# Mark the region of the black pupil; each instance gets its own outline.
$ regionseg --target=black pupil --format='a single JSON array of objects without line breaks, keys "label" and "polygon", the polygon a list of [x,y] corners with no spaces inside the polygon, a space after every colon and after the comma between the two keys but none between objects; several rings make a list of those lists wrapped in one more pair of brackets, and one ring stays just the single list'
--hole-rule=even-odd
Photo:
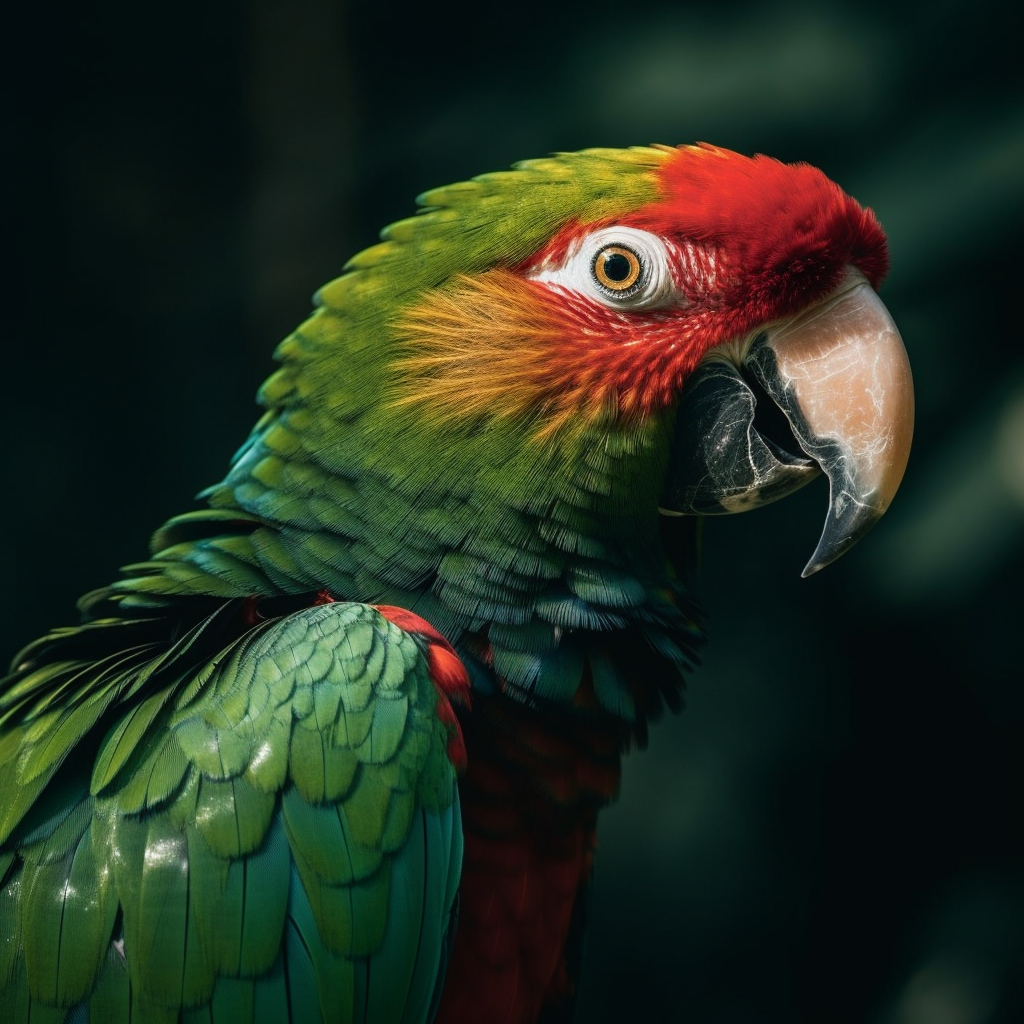
[{"label": "black pupil", "polygon": [[619,282],[627,280],[631,273],[632,269],[632,265],[629,259],[624,255],[620,253],[612,253],[606,255],[604,258],[603,270],[607,278],[612,281]]}]

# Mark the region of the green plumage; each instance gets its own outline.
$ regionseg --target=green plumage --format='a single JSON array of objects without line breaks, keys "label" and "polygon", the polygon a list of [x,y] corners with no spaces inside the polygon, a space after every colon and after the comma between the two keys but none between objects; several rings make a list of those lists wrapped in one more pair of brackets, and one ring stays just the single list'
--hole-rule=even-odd
[{"label": "green plumage", "polygon": [[202,493],[203,507],[172,518],[154,534],[149,558],[82,603],[83,625],[55,631],[22,653],[0,691],[0,994],[8,1022],[236,1024],[241,1021],[423,1023],[436,1005],[463,852],[453,769],[424,637],[402,630],[368,605],[390,604],[414,611],[452,641],[481,694],[494,690],[496,672],[517,699],[570,705],[587,682],[600,707],[640,735],[663,699],[677,705],[681,678],[700,639],[694,603],[664,561],[656,503],[668,456],[672,409],[621,425],[610,418],[540,441],[537,418],[482,414],[452,422],[404,402],[402,313],[421,296],[462,274],[516,265],[571,220],[597,221],[656,199],[655,171],[667,155],[659,149],[570,153],[424,194],[422,214],[393,225],[317,295],[318,310],[277,349],[281,365],[259,392],[266,410],[221,482]]},{"label": "green plumage", "polygon": [[[221,634],[236,631],[239,604],[224,606],[155,658],[144,645],[127,673],[122,662],[86,694],[54,711],[58,690],[87,671],[88,662],[67,662],[60,673],[31,673],[1,701],[7,749],[0,771],[5,815],[0,982],[9,1022],[55,1019],[80,1003],[89,1020],[178,1020],[180,1011],[196,1011],[195,1019],[234,1024],[240,1006],[279,1005],[283,1015],[269,1019],[305,1021],[300,1004],[319,997],[325,1020],[355,1020],[381,1002],[406,1007],[406,1018],[382,1012],[379,1020],[423,1020],[432,998],[461,855],[453,772],[445,747],[449,735],[435,715],[436,696],[420,642],[363,604],[328,603],[265,620],[220,647]],[[432,897],[393,897],[395,881]],[[368,979],[379,969],[392,979],[382,992]],[[52,641],[77,647],[82,637],[72,631]],[[12,703],[21,724],[12,728]]]},{"label": "green plumage", "polygon": [[[638,633],[688,634],[696,644],[695,609],[686,592],[665,574],[657,511],[658,493],[668,460],[670,413],[623,425],[604,419],[586,430],[538,443],[536,421],[486,416],[455,422],[430,416],[429,408],[396,404],[403,391],[401,314],[420,294],[458,275],[519,263],[569,220],[592,221],[634,208],[657,197],[655,172],[668,155],[663,150],[636,148],[564,154],[423,194],[424,211],[383,231],[383,241],[350,260],[345,274],[318,292],[319,309],[277,349],[282,366],[263,386],[259,398],[268,410],[236,457],[226,480],[203,494],[211,508],[170,520],[154,537],[155,560],[131,567],[115,588],[126,607],[150,605],[171,594],[249,595],[318,590],[411,608],[452,639],[494,623],[511,629],[496,650],[514,685],[560,701],[572,698],[584,667],[579,658],[529,666],[515,651],[534,650],[538,631],[632,625]],[[617,672],[620,694],[603,685],[612,711],[628,702],[629,685],[612,660],[604,665],[606,685]],[[693,652],[680,652],[677,670],[687,667]]]}]

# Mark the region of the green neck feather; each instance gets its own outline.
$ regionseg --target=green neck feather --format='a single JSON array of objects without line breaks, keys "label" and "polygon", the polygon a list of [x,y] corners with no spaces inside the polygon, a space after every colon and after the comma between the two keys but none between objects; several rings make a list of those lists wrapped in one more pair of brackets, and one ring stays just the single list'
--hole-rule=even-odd
[{"label": "green neck feather", "polygon": [[392,322],[404,307],[453,276],[519,263],[571,219],[590,221],[635,208],[657,196],[655,170],[666,154],[659,150],[636,149],[563,155],[425,194],[426,212],[386,229],[383,242],[352,259],[345,274],[319,292],[319,310],[279,347],[281,366],[260,391],[268,411],[236,457],[226,480],[204,493],[209,507],[171,520],[154,537],[152,561],[131,568],[115,588],[127,605],[162,604],[172,595],[255,596],[325,590],[340,599],[399,604],[417,611],[454,640],[477,671],[477,685],[491,686],[493,670],[515,692],[561,701],[573,699],[586,681],[601,704],[626,719],[641,720],[650,707],[635,707],[635,634],[679,671],[687,665],[696,636],[693,606],[667,569],[658,534],[657,502],[668,456],[669,413],[631,424],[599,422],[545,441],[537,440],[536,422],[494,415],[451,423],[426,415],[421,405],[394,405],[400,387]]}]

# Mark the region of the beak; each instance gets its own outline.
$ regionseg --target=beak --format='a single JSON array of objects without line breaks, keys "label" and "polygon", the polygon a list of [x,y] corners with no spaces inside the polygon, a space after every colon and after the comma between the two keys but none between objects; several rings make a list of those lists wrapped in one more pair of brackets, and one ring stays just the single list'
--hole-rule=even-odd
[{"label": "beak", "polygon": [[840,286],[826,299],[791,318],[760,330],[746,346],[720,346],[710,351],[684,386],[677,417],[669,477],[660,511],[669,515],[732,513],[750,509],[786,496],[824,471],[830,483],[830,504],[822,536],[802,575],[809,576],[842,555],[881,517],[898,489],[908,461],[913,429],[914,399],[910,366],[900,334],[880,299],[861,274],[851,267]]}]

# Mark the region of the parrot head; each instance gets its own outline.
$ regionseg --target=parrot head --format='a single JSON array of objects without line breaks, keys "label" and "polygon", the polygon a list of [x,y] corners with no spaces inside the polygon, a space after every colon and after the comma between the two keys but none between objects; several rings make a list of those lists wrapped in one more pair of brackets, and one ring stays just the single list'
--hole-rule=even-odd
[{"label": "parrot head", "polygon": [[418,214],[392,224],[317,294],[317,310],[278,347],[279,367],[260,389],[265,411],[222,482],[203,493],[210,507],[169,520],[153,537],[153,560],[131,568],[113,590],[137,605],[184,592],[242,596],[311,592],[410,608],[441,632],[477,672],[479,685],[562,703],[593,698],[639,730],[662,698],[673,706],[704,635],[689,573],[698,547],[687,523],[772,502],[824,473],[831,488],[825,528],[804,573],[812,573],[848,550],[888,507],[904,473],[912,435],[913,389],[903,341],[875,291],[887,269],[886,237],[874,216],[813,167],[701,145],[565,152],[424,193]]},{"label": "parrot head", "polygon": [[[423,474],[441,474],[444,450],[473,451],[473,461],[452,469],[481,479],[481,467],[508,469],[504,488],[529,493],[539,479],[572,481],[539,489],[534,506],[589,488],[592,511],[608,496],[614,510],[647,499],[666,516],[737,512],[780,498],[824,472],[830,483],[830,505],[823,535],[803,574],[814,572],[846,551],[885,512],[902,478],[910,447],[913,416],[911,373],[900,335],[875,291],[888,269],[887,241],[877,219],[817,169],[700,144],[560,154],[424,194],[419,215],[385,229],[382,243],[351,260],[346,274],[320,292],[323,305],[372,320],[387,310],[371,342],[391,352],[387,405],[392,455],[414,434],[419,443],[394,478],[396,486],[421,487]],[[625,443],[635,463],[631,471],[606,472],[602,457]],[[266,397],[279,402],[280,379]]]}]

